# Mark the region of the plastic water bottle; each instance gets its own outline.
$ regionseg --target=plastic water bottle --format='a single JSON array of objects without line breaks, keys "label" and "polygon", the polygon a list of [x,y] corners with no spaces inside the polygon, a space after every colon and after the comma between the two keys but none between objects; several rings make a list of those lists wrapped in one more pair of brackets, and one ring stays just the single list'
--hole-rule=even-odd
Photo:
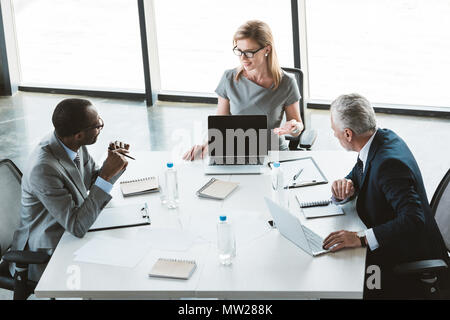
[{"label": "plastic water bottle", "polygon": [[234,234],[232,227],[232,224],[229,223],[226,216],[220,216],[217,226],[218,242],[218,246],[219,260],[222,265],[230,265],[232,262],[232,258],[234,258],[236,254],[236,248]]},{"label": "plastic water bottle", "polygon": [[272,182],[273,198],[276,203],[283,207],[287,207],[287,195],[288,197],[287,189],[285,189],[284,176],[283,172],[281,168],[281,164],[278,162],[274,162],[273,164],[272,175]]},{"label": "plastic water bottle", "polygon": [[173,166],[173,163],[169,162],[168,164],[167,162],[167,169],[165,173],[165,201],[169,209],[177,208],[178,207],[179,199],[178,188],[177,173]]},{"label": "plastic water bottle", "polygon": [[167,201],[166,192],[167,194],[166,186],[165,171],[164,171],[158,175],[159,184],[160,190],[160,200],[162,205],[166,206],[167,205]]}]

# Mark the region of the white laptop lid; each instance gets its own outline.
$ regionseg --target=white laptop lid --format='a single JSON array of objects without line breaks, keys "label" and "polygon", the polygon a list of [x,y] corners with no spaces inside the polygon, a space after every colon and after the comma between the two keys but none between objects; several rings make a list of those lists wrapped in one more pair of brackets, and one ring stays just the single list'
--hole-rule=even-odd
[{"label": "white laptop lid", "polygon": [[288,210],[280,206],[270,199],[265,196],[265,201],[274,220],[277,228],[282,235],[302,249],[309,254],[313,255],[312,251],[307,240],[303,230],[302,225],[299,219],[291,214]]}]

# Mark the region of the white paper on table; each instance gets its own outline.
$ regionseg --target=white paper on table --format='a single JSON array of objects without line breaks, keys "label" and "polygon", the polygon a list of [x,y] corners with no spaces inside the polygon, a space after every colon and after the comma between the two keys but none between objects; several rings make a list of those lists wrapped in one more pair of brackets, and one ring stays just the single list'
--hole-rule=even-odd
[{"label": "white paper on table", "polygon": [[270,232],[271,228],[266,220],[258,219],[256,217],[246,216],[241,216],[239,217],[235,217],[232,222],[233,228],[235,234],[236,242],[236,246],[240,247],[246,245]]},{"label": "white paper on table", "polygon": [[197,236],[204,241],[213,242],[217,241],[217,223],[219,220],[219,215],[212,213],[199,213],[191,216],[190,224],[188,228],[191,233]]},{"label": "white paper on table", "polygon": [[133,268],[140,262],[147,253],[149,247],[147,244],[134,240],[127,240],[104,236],[102,235],[94,238],[89,241],[74,253],[75,257],[74,261],[100,264],[116,266]]},{"label": "white paper on table", "polygon": [[125,206],[121,206],[109,208],[104,208],[90,228],[90,231],[98,229],[105,229],[117,227],[123,227],[136,225],[143,224],[150,224],[149,218],[143,217],[143,210],[148,210],[146,203],[141,203],[137,204],[130,204]]},{"label": "white paper on table", "polygon": [[[259,238],[267,233],[271,230],[267,222],[258,212],[248,212],[237,210],[231,210],[231,212],[223,212],[227,217],[228,222],[231,223],[234,232],[237,245],[242,246],[247,244]],[[190,231],[194,234],[196,234],[203,239],[215,243],[217,242],[217,224],[221,213],[197,216],[192,218],[191,221]]]},{"label": "white paper on table", "polygon": [[152,228],[140,229],[137,234],[138,239],[142,242],[146,244],[154,249],[172,251],[187,251],[195,242],[197,237],[189,232],[184,230],[179,229],[159,228]]}]

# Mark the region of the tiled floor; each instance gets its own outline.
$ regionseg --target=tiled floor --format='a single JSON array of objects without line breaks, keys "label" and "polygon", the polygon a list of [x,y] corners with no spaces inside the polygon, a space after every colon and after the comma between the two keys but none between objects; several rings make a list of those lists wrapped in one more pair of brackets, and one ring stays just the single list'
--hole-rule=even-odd
[{"label": "tiled floor", "polygon": [[[88,147],[94,159],[100,159],[105,153],[109,141],[120,140],[130,143],[134,150],[175,150],[178,155],[195,141],[202,140],[202,134],[205,130],[207,115],[215,113],[215,105],[158,102],[155,107],[147,108],[143,101],[136,101],[89,98],[94,104],[105,122],[105,126],[96,144]],[[59,101],[69,96],[20,92],[13,97],[0,97],[0,159],[7,158],[11,159],[23,170],[28,154],[43,136],[52,131],[51,116],[54,108]],[[382,114],[377,114],[378,125],[396,131],[409,145],[422,171],[427,192],[430,199],[441,178],[450,167],[450,119],[443,119]],[[341,149],[330,128],[329,111],[308,110],[309,125],[318,130],[318,137],[314,145],[314,150],[337,150]],[[0,290],[0,299],[11,299],[11,293]]]}]

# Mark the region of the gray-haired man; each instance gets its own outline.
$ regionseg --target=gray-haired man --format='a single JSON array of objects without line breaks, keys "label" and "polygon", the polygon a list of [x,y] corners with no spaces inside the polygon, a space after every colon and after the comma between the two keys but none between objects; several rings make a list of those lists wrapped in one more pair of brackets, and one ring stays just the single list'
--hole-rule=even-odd
[{"label": "gray-haired man", "polygon": [[358,195],[356,207],[359,216],[368,229],[361,232],[355,232],[343,230],[331,233],[324,241],[324,248],[335,246],[332,251],[355,247],[369,246],[367,265],[374,264],[381,267],[381,290],[375,293],[366,291],[366,297],[397,298],[414,291],[409,282],[400,284],[391,271],[396,264],[425,259],[448,259],[444,242],[430,209],[419,168],[411,152],[404,141],[397,134],[390,130],[377,128],[374,110],[367,99],[358,94],[351,94],[338,97],[331,105],[331,125],[335,136],[346,150],[358,152],[357,162],[353,169],[345,178],[332,182],[332,196],[338,201],[345,201]]}]

